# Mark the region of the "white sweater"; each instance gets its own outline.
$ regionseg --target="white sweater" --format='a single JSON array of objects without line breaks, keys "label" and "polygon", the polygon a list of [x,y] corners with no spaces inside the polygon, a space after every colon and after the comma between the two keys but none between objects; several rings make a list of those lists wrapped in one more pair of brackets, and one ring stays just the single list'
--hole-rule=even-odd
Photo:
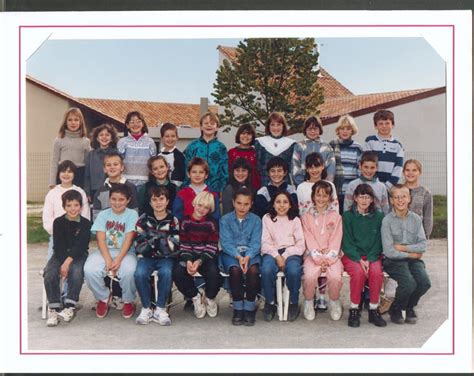
[{"label": "white sweater", "polygon": [[81,214],[84,217],[90,220],[90,208],[88,202],[87,197],[83,189],[75,185],[69,188],[64,188],[60,185],[57,185],[46,194],[42,215],[43,224],[43,228],[48,232],[48,234],[52,235],[53,223],[56,218],[64,214],[65,212],[62,206],[62,201],[61,197],[63,193],[71,189],[74,189],[81,193],[83,204]]}]

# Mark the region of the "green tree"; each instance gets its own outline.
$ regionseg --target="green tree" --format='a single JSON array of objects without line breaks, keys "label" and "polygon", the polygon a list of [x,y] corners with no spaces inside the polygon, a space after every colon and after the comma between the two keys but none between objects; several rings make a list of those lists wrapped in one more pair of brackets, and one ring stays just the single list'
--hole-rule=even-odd
[{"label": "green tree", "polygon": [[225,60],[222,66],[218,69],[213,95],[216,99],[216,103],[224,107],[224,114],[221,119],[223,126],[237,126],[243,122],[254,122],[259,125],[264,123],[272,111],[280,111],[284,113],[292,131],[300,131],[305,117],[311,114],[318,114],[317,108],[323,101],[322,88],[317,84],[318,68],[318,55],[314,38],[263,38],[261,39],[245,39],[238,44],[236,58],[231,61]]}]

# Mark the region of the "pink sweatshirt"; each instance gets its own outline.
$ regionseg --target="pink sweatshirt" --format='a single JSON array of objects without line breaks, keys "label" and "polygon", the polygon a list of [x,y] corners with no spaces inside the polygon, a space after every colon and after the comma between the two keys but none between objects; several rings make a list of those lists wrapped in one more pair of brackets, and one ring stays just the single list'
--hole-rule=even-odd
[{"label": "pink sweatshirt", "polygon": [[261,254],[268,254],[274,257],[279,255],[278,250],[282,248],[286,248],[286,251],[282,255],[285,260],[289,257],[295,255],[303,255],[305,249],[305,245],[303,231],[300,219],[297,217],[290,221],[287,216],[277,216],[274,223],[268,213],[262,219],[262,237]]},{"label": "pink sweatshirt", "polygon": [[43,228],[48,232],[48,234],[52,235],[53,225],[54,220],[58,217],[64,214],[65,212],[62,206],[62,201],[61,197],[63,193],[71,189],[74,189],[81,193],[83,204],[81,214],[85,218],[90,220],[90,208],[88,202],[87,197],[83,189],[79,187],[74,185],[69,188],[64,188],[59,185],[57,185],[47,193],[44,204],[42,215],[43,224]]},{"label": "pink sweatshirt", "polygon": [[[341,244],[343,232],[341,217],[337,211],[333,210],[326,210],[323,214],[319,214],[314,210],[303,214],[302,221],[303,230],[307,248],[307,253],[317,265],[321,264],[323,260],[327,260],[330,265],[334,264],[341,256]],[[326,253],[321,251],[326,249],[328,250]]]}]

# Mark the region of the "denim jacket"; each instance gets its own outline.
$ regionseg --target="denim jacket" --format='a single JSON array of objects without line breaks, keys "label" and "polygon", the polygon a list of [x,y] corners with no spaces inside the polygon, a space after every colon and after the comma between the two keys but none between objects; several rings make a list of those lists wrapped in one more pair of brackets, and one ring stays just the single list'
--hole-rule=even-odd
[{"label": "denim jacket", "polygon": [[220,218],[220,232],[219,234],[222,251],[226,254],[234,258],[239,255],[253,257],[260,254],[262,231],[262,224],[260,218],[256,215],[252,213],[248,213],[244,219],[240,222],[237,217],[234,210]]}]

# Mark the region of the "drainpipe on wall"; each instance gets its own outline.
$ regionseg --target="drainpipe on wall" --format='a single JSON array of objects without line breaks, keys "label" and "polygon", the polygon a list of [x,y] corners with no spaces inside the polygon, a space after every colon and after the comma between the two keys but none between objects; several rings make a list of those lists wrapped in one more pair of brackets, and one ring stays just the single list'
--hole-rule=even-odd
[{"label": "drainpipe on wall", "polygon": [[201,97],[200,100],[200,117],[204,115],[208,110],[209,102],[207,97]]}]

